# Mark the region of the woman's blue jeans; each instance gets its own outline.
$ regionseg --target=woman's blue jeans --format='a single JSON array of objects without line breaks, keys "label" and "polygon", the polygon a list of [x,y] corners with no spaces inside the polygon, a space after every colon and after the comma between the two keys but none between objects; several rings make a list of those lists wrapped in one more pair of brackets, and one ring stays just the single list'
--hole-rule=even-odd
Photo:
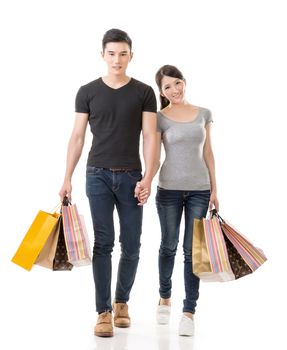
[{"label": "woman's blue jeans", "polygon": [[134,196],[134,191],[137,181],[141,180],[141,171],[135,170],[122,172],[112,171],[108,169],[92,167],[88,166],[86,173],[86,191],[89,201],[94,231],[93,266],[93,271],[96,293],[96,310],[100,313],[104,311],[112,310],[111,299],[112,257],[115,236],[113,216],[114,208],[116,207],[118,214],[120,226],[120,234],[119,239],[121,246],[121,254],[118,269],[115,300],[123,303],[128,301],[131,289],[134,282],[138,264],[140,247],[140,240],[142,225],[142,207],[137,205],[138,201]]},{"label": "woman's blue jeans", "polygon": [[184,266],[185,298],[183,302],[183,312],[189,312],[194,313],[199,295],[199,278],[192,273],[192,250],[193,222],[195,218],[199,219],[206,216],[209,204],[210,194],[210,190],[196,191],[166,190],[158,187],[156,198],[156,202],[161,228],[161,243],[159,253],[159,279],[160,287],[159,291],[161,298],[170,298],[172,287],[172,276],[177,248],[179,239],[180,225],[183,212],[184,210],[185,223],[183,243]]}]

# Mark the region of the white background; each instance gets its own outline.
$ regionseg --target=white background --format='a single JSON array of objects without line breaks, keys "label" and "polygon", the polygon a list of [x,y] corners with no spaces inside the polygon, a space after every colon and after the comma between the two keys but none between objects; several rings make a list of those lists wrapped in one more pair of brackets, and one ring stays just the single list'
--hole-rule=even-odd
[{"label": "white background", "polygon": [[[73,126],[75,94],[80,86],[106,73],[100,54],[102,37],[105,31],[113,27],[126,30],[133,40],[134,57],[129,67],[128,74],[151,85],[157,91],[154,81],[154,73],[162,64],[174,64],[181,69],[187,79],[187,95],[189,102],[211,109],[214,120],[212,137],[217,169],[218,193],[222,216],[230,221],[267,254],[268,260],[256,273],[240,280],[228,283],[201,284],[200,295],[196,316],[198,337],[181,344],[181,349],[206,349],[212,346],[218,349],[284,348],[286,317],[285,257],[286,253],[286,158],[286,41],[287,23],[283,0],[242,0],[160,1],[146,2],[133,1],[51,0],[1,1],[0,9],[1,61],[1,124],[0,133],[1,171],[0,312],[1,328],[0,345],[4,349],[132,349],[129,339],[135,339],[139,349],[176,349],[170,342],[154,342],[143,329],[153,329],[155,308],[158,301],[157,262],[160,232],[154,201],[157,178],[153,185],[153,194],[145,207],[141,256],[137,277],[131,296],[130,310],[137,332],[132,330],[123,343],[99,343],[92,335],[95,320],[93,279],[90,267],[76,268],[71,272],[54,272],[35,266],[30,273],[9,262],[39,209],[50,211],[59,203],[58,193],[63,181],[67,144]],[[88,129],[85,149],[73,177],[73,199],[85,217],[92,243],[93,236],[88,204],[85,194],[85,166],[91,139]],[[180,241],[173,280],[173,304],[172,325],[166,331],[175,334],[183,297],[183,258]],[[114,286],[119,249],[117,241],[114,253]]]}]

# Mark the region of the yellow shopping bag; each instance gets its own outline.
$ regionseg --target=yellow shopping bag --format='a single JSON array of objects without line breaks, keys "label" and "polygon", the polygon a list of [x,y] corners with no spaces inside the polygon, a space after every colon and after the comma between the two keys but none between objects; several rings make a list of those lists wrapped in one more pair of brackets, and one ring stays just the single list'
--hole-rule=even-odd
[{"label": "yellow shopping bag", "polygon": [[32,267],[45,244],[48,238],[52,232],[59,219],[60,215],[56,213],[51,214],[43,211],[39,211],[37,215],[22,241],[17,251],[11,261],[27,270],[31,270]]}]

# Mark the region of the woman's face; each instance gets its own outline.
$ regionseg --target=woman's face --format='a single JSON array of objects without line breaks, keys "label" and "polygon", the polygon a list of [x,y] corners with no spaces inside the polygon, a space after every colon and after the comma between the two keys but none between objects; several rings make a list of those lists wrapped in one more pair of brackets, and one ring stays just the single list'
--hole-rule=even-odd
[{"label": "woman's face", "polygon": [[178,104],[183,102],[185,98],[185,87],[186,85],[184,80],[177,78],[166,76],[165,75],[162,79],[161,86],[161,94],[168,99],[171,104]]}]

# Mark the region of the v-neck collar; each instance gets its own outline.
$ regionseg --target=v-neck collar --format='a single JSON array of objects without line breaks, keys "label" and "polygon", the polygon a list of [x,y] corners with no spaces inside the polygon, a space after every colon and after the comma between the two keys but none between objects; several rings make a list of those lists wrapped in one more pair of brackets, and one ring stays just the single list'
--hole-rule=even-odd
[{"label": "v-neck collar", "polygon": [[132,82],[133,78],[130,78],[129,81],[125,84],[117,88],[114,88],[105,83],[102,77],[100,79],[103,85],[107,87],[109,89],[114,91],[118,91],[122,89],[127,86]]}]

